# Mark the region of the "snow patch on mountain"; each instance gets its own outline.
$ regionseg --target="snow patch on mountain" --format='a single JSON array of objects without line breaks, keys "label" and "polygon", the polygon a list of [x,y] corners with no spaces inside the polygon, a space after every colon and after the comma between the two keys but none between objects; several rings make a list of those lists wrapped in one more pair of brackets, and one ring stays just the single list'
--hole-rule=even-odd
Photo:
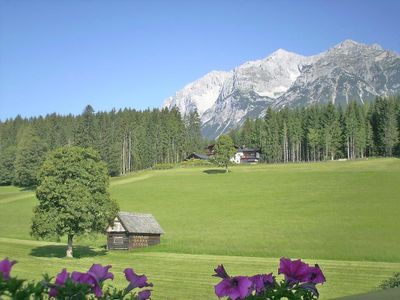
[{"label": "snow patch on mountain", "polygon": [[400,57],[397,53],[384,50],[379,44],[365,45],[351,40],[347,40],[317,55],[308,57],[280,49],[263,59],[247,62],[229,71],[214,71],[187,85],[173,96],[165,100],[163,106],[170,108],[176,106],[183,115],[197,108],[202,122],[202,130],[204,135],[209,138],[215,138],[232,128],[239,126],[248,118],[256,118],[264,115],[267,108],[271,106],[277,109],[288,106],[292,107],[331,102],[338,105],[354,101],[366,102],[378,96],[390,95],[400,93]]},{"label": "snow patch on mountain", "polygon": [[220,93],[223,84],[227,78],[231,75],[230,72],[220,71],[212,71],[201,78],[187,85],[182,89],[164,101],[163,107],[173,108],[175,105],[183,115],[197,109],[200,116],[215,103]]}]

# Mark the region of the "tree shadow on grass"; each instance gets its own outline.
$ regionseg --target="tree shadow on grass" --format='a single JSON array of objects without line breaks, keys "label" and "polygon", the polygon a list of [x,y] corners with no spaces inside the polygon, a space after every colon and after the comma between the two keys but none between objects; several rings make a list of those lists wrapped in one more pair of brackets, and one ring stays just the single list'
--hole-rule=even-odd
[{"label": "tree shadow on grass", "polygon": [[225,169],[221,170],[222,169],[207,169],[209,170],[204,170],[203,172],[210,175],[217,174],[221,174],[226,173]]},{"label": "tree shadow on grass", "polygon": [[24,191],[35,192],[36,188],[36,186],[29,186],[27,187],[19,187],[19,191]]},{"label": "tree shadow on grass", "polygon": [[[41,257],[49,257],[62,258],[66,257],[66,253],[67,245],[46,245],[48,246],[43,246],[31,249],[30,256]],[[78,246],[73,246],[73,254],[74,258],[81,258],[88,257],[103,256],[108,252],[104,249],[96,249],[91,247],[85,246]]]}]

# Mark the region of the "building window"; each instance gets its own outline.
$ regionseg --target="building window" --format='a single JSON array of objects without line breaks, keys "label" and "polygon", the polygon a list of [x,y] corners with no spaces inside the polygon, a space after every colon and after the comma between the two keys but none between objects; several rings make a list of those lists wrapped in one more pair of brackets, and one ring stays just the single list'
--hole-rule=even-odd
[{"label": "building window", "polygon": [[114,237],[114,244],[119,245],[123,245],[123,237]]}]

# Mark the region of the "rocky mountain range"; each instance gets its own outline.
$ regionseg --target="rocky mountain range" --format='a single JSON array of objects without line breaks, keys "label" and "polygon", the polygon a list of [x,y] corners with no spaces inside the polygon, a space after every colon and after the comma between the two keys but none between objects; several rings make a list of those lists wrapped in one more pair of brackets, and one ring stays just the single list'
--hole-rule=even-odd
[{"label": "rocky mountain range", "polygon": [[330,49],[317,55],[307,57],[280,49],[263,59],[244,63],[230,71],[212,71],[201,78],[187,85],[173,96],[165,100],[163,106],[171,108],[176,105],[183,115],[196,109],[201,117],[203,135],[208,138],[215,138],[233,128],[241,125],[247,117],[254,118],[263,116],[268,107],[274,108],[307,106],[316,103],[324,103],[331,102],[337,105],[345,104],[350,101],[369,102],[377,96],[400,94],[400,55],[394,52],[385,50],[377,44],[367,45],[355,42],[351,40],[347,40]]}]

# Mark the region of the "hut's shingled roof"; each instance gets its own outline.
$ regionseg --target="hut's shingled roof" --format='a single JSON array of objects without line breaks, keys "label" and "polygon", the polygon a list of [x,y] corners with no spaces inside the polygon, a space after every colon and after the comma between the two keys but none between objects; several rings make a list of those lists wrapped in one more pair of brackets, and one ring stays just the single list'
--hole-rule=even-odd
[{"label": "hut's shingled roof", "polygon": [[156,220],[153,215],[144,213],[119,212],[118,217],[126,230],[130,233],[142,233],[159,234],[163,234],[164,232],[163,230]]}]

